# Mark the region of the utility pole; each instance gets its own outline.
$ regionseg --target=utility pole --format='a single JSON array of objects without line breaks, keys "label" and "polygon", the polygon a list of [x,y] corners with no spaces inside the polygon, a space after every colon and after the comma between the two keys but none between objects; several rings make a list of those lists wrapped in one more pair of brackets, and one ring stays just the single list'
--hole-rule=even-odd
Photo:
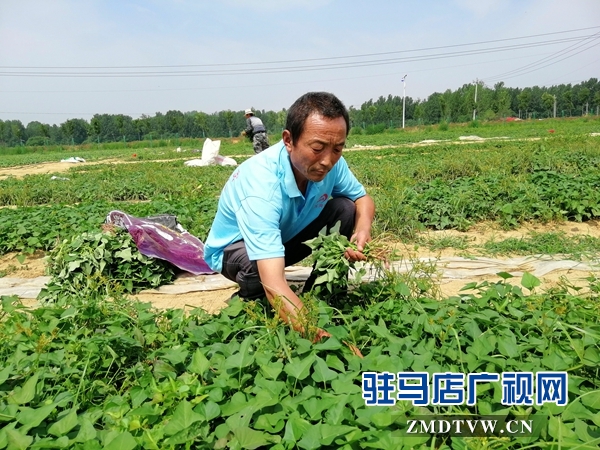
[{"label": "utility pole", "polygon": [[477,120],[476,119],[477,105],[477,95],[478,83],[478,79],[476,79],[475,82],[476,86],[475,87],[474,108],[473,113],[473,121]]},{"label": "utility pole", "polygon": [[553,117],[554,118],[556,118],[557,102],[556,95],[553,95],[554,99]]},{"label": "utility pole", "polygon": [[402,127],[404,130],[405,126],[405,84],[405,80],[407,76],[406,74],[402,79],[403,85],[403,103],[402,122]]}]

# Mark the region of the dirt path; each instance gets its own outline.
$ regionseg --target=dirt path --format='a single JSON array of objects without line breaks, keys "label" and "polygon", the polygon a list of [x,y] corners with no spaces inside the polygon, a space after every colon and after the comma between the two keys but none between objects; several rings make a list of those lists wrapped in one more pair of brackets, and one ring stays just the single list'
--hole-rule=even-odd
[{"label": "dirt path", "polygon": [[[438,239],[446,237],[456,237],[468,242],[469,247],[463,250],[448,248],[442,250],[432,251],[425,247],[412,244],[393,244],[404,261],[430,259],[441,261],[472,254],[477,259],[476,245],[480,245],[492,239],[500,241],[510,238],[519,238],[526,237],[532,232],[544,233],[551,232],[560,232],[568,236],[585,235],[600,238],[600,221],[590,221],[583,223],[562,222],[543,225],[539,224],[526,225],[518,229],[507,231],[499,229],[495,224],[480,224],[465,232],[453,230],[441,231],[429,231],[420,236],[425,239]],[[225,301],[237,290],[231,287],[225,287],[217,290],[188,292],[174,294],[168,293],[144,292],[134,297],[145,302],[150,302],[158,308],[176,308],[191,309],[199,307],[211,313],[217,312],[226,305]],[[25,258],[21,263],[17,258],[17,254],[13,253],[0,257],[0,276],[14,278],[31,279],[45,275],[45,264],[42,252]],[[443,297],[459,295],[461,289],[467,284],[474,281],[479,283],[483,281],[497,282],[500,278],[494,274],[502,269],[483,275],[475,275],[476,270],[472,270],[473,276],[468,276],[470,268],[465,267],[459,278],[454,279],[450,276],[442,276],[438,278],[440,292]],[[572,285],[584,287],[588,285],[586,278],[590,273],[584,269],[578,268],[566,270],[558,268],[539,277],[542,282],[541,289],[547,289],[566,282]],[[507,261],[509,257],[485,258],[486,261],[495,260],[499,266]],[[438,263],[436,267],[443,271],[443,263]],[[35,300],[27,300],[27,304],[35,305]],[[522,270],[522,267],[515,267],[515,270]]]},{"label": "dirt path", "polygon": [[[180,158],[151,160],[124,160],[115,158],[97,161],[89,161],[78,163],[54,162],[49,162],[20,166],[16,166],[0,169],[0,180],[12,177],[21,178],[26,175],[35,174],[50,174],[67,172],[74,167],[103,164],[132,164],[146,162],[167,162],[200,158],[200,154],[190,154]],[[479,143],[491,140],[516,141],[531,141],[540,140],[540,137],[528,138],[520,138],[498,137],[482,138],[478,136],[472,135],[470,136],[461,136],[455,140],[450,139],[446,140],[425,140],[413,143],[373,146],[355,145],[344,150],[347,151],[360,151],[375,150],[393,148],[408,148],[428,146],[444,143],[445,144],[458,144],[456,145]],[[244,155],[228,155],[229,157],[238,158],[242,158],[251,156],[249,153]]]},{"label": "dirt path", "polygon": [[22,166],[16,166],[0,169],[0,180],[11,177],[22,178],[26,175],[39,174],[51,174],[68,172],[72,168],[103,164],[133,164],[145,162],[167,162],[185,159],[191,159],[189,158],[174,158],[172,159],[144,160],[135,160],[129,161],[118,159],[109,159],[97,161],[89,161],[77,163],[55,162],[48,162]]}]

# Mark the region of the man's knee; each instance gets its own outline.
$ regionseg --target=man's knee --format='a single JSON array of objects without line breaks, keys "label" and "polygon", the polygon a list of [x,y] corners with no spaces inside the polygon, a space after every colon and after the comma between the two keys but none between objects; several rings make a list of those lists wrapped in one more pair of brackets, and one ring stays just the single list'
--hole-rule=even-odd
[{"label": "man's knee", "polygon": [[263,287],[260,279],[256,262],[249,259],[244,242],[238,241],[225,248],[223,256],[223,264],[221,274],[228,279],[237,283],[240,288],[239,293],[240,297],[251,299],[262,297],[265,295]]}]

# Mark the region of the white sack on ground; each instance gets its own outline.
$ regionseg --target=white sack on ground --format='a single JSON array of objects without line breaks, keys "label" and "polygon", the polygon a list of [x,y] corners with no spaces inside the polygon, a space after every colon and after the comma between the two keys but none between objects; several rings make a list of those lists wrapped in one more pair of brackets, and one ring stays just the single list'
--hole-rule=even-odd
[{"label": "white sack on ground", "polygon": [[74,163],[85,162],[86,162],[85,159],[84,159],[80,157],[69,157],[71,158],[62,159],[60,162]]},{"label": "white sack on ground", "polygon": [[220,144],[221,140],[213,141],[207,137],[203,145],[202,154],[201,159],[195,159],[184,162],[184,165],[189,166],[195,166],[197,167],[213,165],[230,166],[237,166],[237,162],[232,158],[219,155]]}]

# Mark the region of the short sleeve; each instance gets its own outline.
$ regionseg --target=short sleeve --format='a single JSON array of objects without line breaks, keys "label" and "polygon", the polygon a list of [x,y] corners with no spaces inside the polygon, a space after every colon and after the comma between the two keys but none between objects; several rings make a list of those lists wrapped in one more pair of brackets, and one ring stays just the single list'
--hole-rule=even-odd
[{"label": "short sleeve", "polygon": [[342,157],[335,166],[336,174],[336,180],[332,192],[332,197],[346,197],[353,201],[366,195],[366,191],[364,187],[356,178],[349,168],[344,158]]},{"label": "short sleeve", "polygon": [[259,197],[248,197],[242,201],[239,209],[236,213],[236,217],[239,229],[246,246],[248,256],[250,260],[256,260],[280,257],[284,257],[284,248],[280,231],[281,209],[277,207],[271,202]]}]

